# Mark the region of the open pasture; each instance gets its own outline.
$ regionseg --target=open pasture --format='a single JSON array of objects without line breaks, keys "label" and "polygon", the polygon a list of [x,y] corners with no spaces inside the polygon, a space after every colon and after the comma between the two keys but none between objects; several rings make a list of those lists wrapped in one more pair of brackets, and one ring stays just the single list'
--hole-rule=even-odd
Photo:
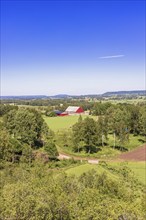
[{"label": "open pasture", "polygon": [[119,99],[115,99],[109,98],[102,100],[102,103],[111,102],[109,103],[116,104],[120,104],[118,103],[124,104],[124,103],[128,104],[132,104],[145,103],[146,100],[144,96],[142,97],[137,98],[125,99],[127,98]]},{"label": "open pasture", "polygon": [[[70,128],[78,121],[79,115],[72,115],[72,116],[54,117],[48,117],[44,116],[44,119],[49,127],[51,129],[55,132],[62,129],[68,129]],[[97,117],[98,116],[92,116],[82,115],[82,117],[83,119],[87,117],[94,118],[96,121]]]},{"label": "open pasture", "polygon": [[[129,141],[124,144],[123,146],[129,150],[135,149],[137,146],[141,146],[145,141],[145,137],[140,135],[134,136],[136,135],[130,134],[129,137]],[[108,142],[109,146],[114,146],[114,136],[113,134],[109,134],[108,137]],[[117,139],[115,142],[115,146],[116,145],[118,144]]]},{"label": "open pasture", "polygon": [[104,170],[105,169],[101,167],[101,166],[93,164],[91,164],[85,163],[87,164],[78,165],[78,166],[67,169],[66,172],[68,175],[72,175],[79,176],[86,172],[87,172],[93,169],[97,171],[99,173],[103,172]]}]

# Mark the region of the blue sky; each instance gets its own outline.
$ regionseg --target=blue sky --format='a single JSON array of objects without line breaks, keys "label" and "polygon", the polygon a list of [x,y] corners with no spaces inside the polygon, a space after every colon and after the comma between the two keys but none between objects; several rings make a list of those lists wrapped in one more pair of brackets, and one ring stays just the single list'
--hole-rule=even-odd
[{"label": "blue sky", "polygon": [[109,91],[145,89],[145,1],[140,0],[118,1],[40,1],[5,1],[2,0],[1,5],[1,95],[30,95],[39,94],[49,95],[58,94],[97,94]]}]

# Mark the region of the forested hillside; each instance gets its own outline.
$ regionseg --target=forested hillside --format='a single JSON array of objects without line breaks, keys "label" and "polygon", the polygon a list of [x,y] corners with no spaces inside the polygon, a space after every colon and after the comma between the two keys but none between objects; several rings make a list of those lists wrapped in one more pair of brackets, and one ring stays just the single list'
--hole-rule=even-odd
[{"label": "forested hillside", "polygon": [[81,115],[78,119],[78,122],[73,125],[68,131],[62,131],[62,134],[52,131],[45,122],[41,112],[31,108],[18,108],[17,106],[1,105],[0,136],[0,145],[1,199],[1,206],[0,219],[5,220],[24,220],[28,219],[33,220],[38,219],[47,220],[71,220],[75,219],[82,220],[87,220],[91,219],[96,220],[112,219],[124,220],[122,219],[135,220],[145,220],[145,186],[125,163],[114,167],[101,161],[97,166],[97,170],[86,171],[80,175],[71,175],[68,170],[86,162],[76,161],[72,159],[60,161],[57,157],[59,155],[58,150],[66,148],[72,152],[76,152],[82,155],[82,151],[89,155],[96,154],[109,147],[107,145],[110,135],[114,133],[116,142],[114,148],[121,147],[118,149],[120,153],[128,141],[130,135],[141,137],[142,141],[144,140],[145,128],[145,106],[123,105],[104,105],[100,103],[95,105],[91,113],[98,116],[98,121],[88,117],[83,119]]}]

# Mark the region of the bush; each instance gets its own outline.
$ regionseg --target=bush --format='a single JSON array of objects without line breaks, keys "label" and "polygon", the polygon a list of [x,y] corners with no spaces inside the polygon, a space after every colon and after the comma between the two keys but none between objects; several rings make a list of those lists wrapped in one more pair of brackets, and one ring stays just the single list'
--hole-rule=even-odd
[{"label": "bush", "polygon": [[52,117],[56,117],[58,115],[54,112],[50,112],[45,114],[47,115],[45,116]]},{"label": "bush", "polygon": [[44,149],[47,153],[50,159],[52,159],[56,158],[59,154],[56,147],[55,143],[51,142],[49,142],[49,141],[45,143],[44,148]]}]

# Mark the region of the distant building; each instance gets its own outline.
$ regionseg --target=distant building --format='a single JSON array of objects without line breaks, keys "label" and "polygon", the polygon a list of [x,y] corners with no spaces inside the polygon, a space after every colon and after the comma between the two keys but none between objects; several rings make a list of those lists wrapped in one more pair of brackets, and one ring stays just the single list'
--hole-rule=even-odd
[{"label": "distant building", "polygon": [[63,112],[58,116],[67,116],[69,114],[67,112]]},{"label": "distant building", "polygon": [[52,111],[57,115],[59,116],[62,112],[63,111],[56,110]]},{"label": "distant building", "polygon": [[75,106],[70,106],[65,110],[65,114],[66,113],[69,115],[81,114],[85,112],[84,111],[81,107]]}]

